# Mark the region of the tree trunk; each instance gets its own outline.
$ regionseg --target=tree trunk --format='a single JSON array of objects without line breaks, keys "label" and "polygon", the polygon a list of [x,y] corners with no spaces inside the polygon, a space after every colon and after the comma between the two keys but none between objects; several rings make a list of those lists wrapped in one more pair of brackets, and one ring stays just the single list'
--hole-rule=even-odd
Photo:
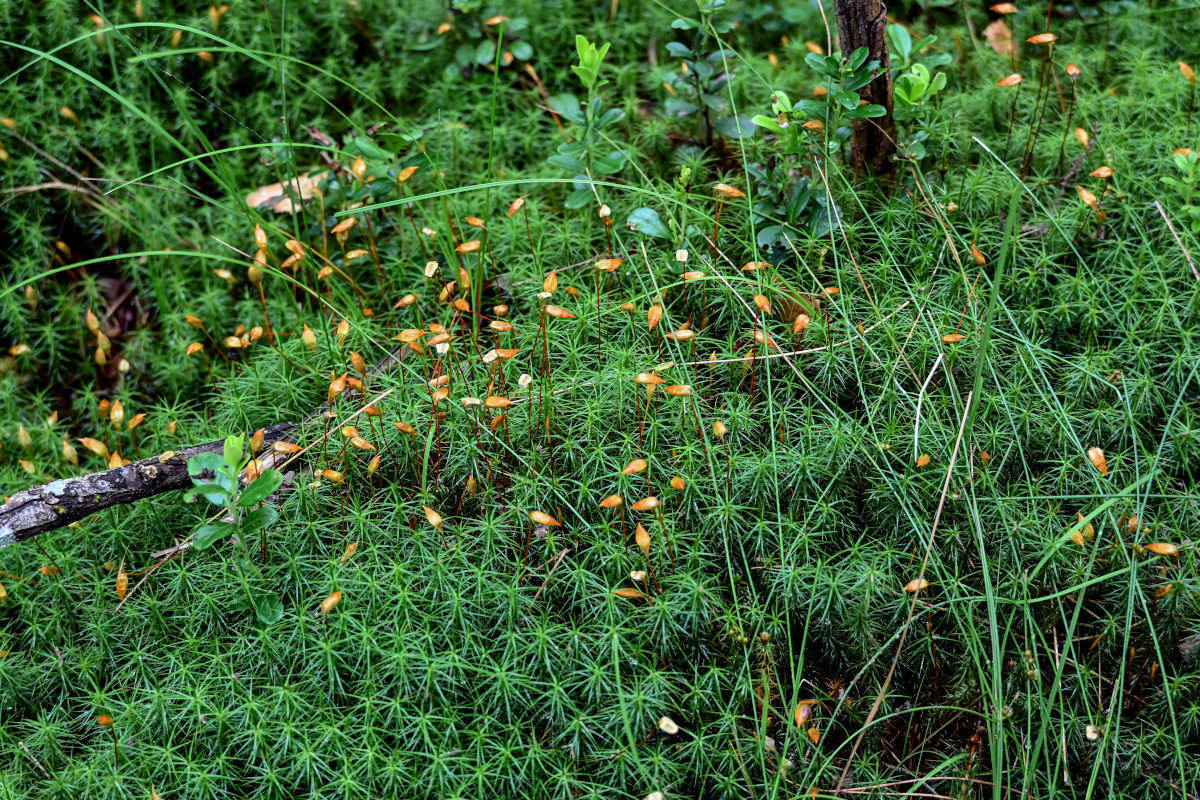
[{"label": "tree trunk", "polygon": [[877,118],[854,121],[852,157],[856,172],[868,171],[880,174],[890,173],[894,167],[889,157],[896,152],[896,132],[893,118],[892,85],[889,55],[886,40],[886,8],[882,0],[836,0],[836,15],[840,46],[843,57],[847,57],[861,46],[869,49],[869,60],[879,61],[878,76],[860,91],[860,97],[868,103],[882,105],[886,110],[886,115]]}]

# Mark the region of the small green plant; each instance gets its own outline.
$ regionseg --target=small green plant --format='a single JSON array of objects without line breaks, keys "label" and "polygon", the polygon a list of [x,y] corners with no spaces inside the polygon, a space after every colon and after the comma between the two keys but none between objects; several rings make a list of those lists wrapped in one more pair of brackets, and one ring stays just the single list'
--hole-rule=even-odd
[{"label": "small green plant", "polygon": [[590,102],[596,89],[606,84],[607,80],[600,80],[599,73],[603,60],[610,48],[610,43],[604,43],[598,47],[582,35],[577,35],[575,41],[579,63],[570,67],[588,90]]},{"label": "small green plant", "polygon": [[846,58],[809,53],[805,61],[823,78],[812,98],[793,102],[785,92],[776,90],[771,97],[773,116],[757,115],[751,120],[755,125],[774,134],[781,152],[764,163],[750,164],[748,170],[757,182],[755,210],[759,222],[758,245],[769,248],[781,245],[786,225],[805,227],[816,235],[824,235],[839,225],[840,213],[823,192],[813,192],[809,187],[807,159],[825,159],[839,152],[852,133],[849,121],[882,116],[887,109],[877,104],[862,104],[858,92],[872,80],[879,66],[878,60],[868,60],[868,49],[860,48]]},{"label": "small green plant", "polygon": [[1193,149],[1186,152],[1177,152],[1172,155],[1172,160],[1178,171],[1178,176],[1164,176],[1160,178],[1163,183],[1175,188],[1182,203],[1180,209],[1183,215],[1188,219],[1191,231],[1196,234],[1200,234],[1200,187],[1200,155]]},{"label": "small green plant", "polygon": [[665,44],[669,54],[680,61],[680,68],[665,73],[663,82],[671,94],[664,104],[669,117],[695,117],[700,121],[697,141],[710,148],[714,143],[714,133],[729,138],[741,138],[753,135],[753,126],[747,118],[739,118],[730,114],[730,106],[726,93],[735,75],[723,67],[737,55],[733,51],[725,49],[720,41],[711,35],[710,30],[719,35],[732,31],[733,23],[720,17],[720,12],[725,6],[724,0],[712,0],[700,7],[701,20],[681,17],[672,21],[672,28],[691,33],[691,43],[673,41]]},{"label": "small green plant", "polygon": [[499,67],[519,69],[520,65],[530,62],[535,54],[530,42],[520,37],[522,32],[529,28],[529,19],[524,16],[508,17],[485,13],[483,0],[452,0],[450,5],[454,21],[444,23],[438,28],[439,37],[428,44],[412,49],[431,49],[446,40],[458,42],[454,52],[454,63],[446,65],[444,75],[450,77],[472,78],[479,70],[490,70],[497,63],[496,50],[501,47]]},{"label": "small green plant", "polygon": [[787,250],[784,237],[787,226],[805,229],[815,236],[825,236],[839,225],[840,211],[836,205],[831,206],[825,192],[813,191],[807,170],[799,167],[795,159],[781,154],[765,161],[748,164],[747,171],[756,184],[754,210],[755,214],[758,246],[768,251],[778,249]]},{"label": "small green plant", "polygon": [[946,75],[942,71],[933,76],[926,66],[918,63],[913,65],[910,70],[897,77],[894,84],[894,115],[897,120],[915,122],[914,129],[898,143],[898,157],[918,162],[926,156],[924,142],[928,137],[928,132],[920,127],[919,116],[930,98],[946,85]]},{"label": "small green plant", "polygon": [[937,36],[927,36],[915,41],[907,29],[901,25],[891,24],[886,29],[894,65],[893,111],[897,122],[912,123],[911,128],[898,144],[899,158],[919,161],[925,157],[924,141],[928,138],[928,132],[923,129],[922,116],[931,98],[946,86],[946,74],[936,69],[951,62],[951,56],[946,53],[921,53],[936,42]]},{"label": "small green plant", "polygon": [[188,460],[188,471],[195,485],[185,495],[190,499],[199,495],[221,509],[222,519],[202,525],[193,535],[194,549],[207,549],[222,539],[231,538],[237,543],[240,553],[234,560],[240,578],[247,610],[253,610],[259,623],[265,626],[278,622],[284,616],[282,603],[277,593],[260,589],[263,579],[261,573],[250,559],[246,538],[276,522],[278,514],[273,506],[256,507],[277,490],[283,482],[282,474],[275,470],[264,470],[244,488],[240,487],[239,474],[249,462],[249,456],[245,452],[242,437],[237,435],[226,438],[222,454],[203,453]]},{"label": "small green plant", "polygon": [[[887,111],[882,105],[862,104],[858,92],[872,80],[880,63],[876,60],[868,60],[868,48],[859,48],[847,58],[809,53],[805,60],[822,78],[815,97],[792,102],[786,93],[779,91],[772,92],[772,110],[775,116],[757,115],[751,119],[754,124],[777,135],[785,153],[799,155],[806,151],[829,154],[836,153],[851,136],[851,128],[844,123],[855,120],[883,116]],[[818,134],[824,131],[830,131],[818,144],[808,134]]]},{"label": "small green plant", "polygon": [[932,76],[929,69],[921,64],[914,64],[910,70],[898,76],[894,85],[895,115],[899,120],[910,120],[917,116],[923,105],[946,84],[946,74],[940,72]]},{"label": "small green plant", "polygon": [[550,97],[549,104],[554,111],[569,121],[583,127],[583,131],[579,138],[559,145],[556,152],[547,162],[573,173],[575,181],[565,204],[570,209],[584,208],[595,197],[589,183],[598,175],[615,174],[623,168],[628,159],[624,151],[615,148],[604,153],[605,132],[624,118],[624,111],[616,108],[603,110],[603,100],[597,94],[597,90],[608,82],[599,77],[604,58],[610,47],[609,42],[598,46],[580,34],[575,41],[579,62],[571,67],[587,91],[587,100],[582,104],[574,94],[565,93]]},{"label": "small green plant", "polygon": [[894,75],[909,69],[917,63],[932,71],[936,68],[950,64],[953,58],[947,53],[935,52],[924,52],[938,41],[938,37],[934,35],[927,36],[914,41],[911,34],[904,26],[897,24],[889,24],[885,30],[889,44],[889,55]]}]

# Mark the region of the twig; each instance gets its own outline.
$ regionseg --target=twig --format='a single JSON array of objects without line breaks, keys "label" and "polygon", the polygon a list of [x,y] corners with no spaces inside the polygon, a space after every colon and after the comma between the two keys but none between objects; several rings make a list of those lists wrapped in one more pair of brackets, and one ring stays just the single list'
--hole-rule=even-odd
[{"label": "twig", "polygon": [[[72,478],[57,480],[19,492],[0,507],[0,547],[23,541],[83,519],[106,508],[130,503],[189,486],[188,460],[200,454],[222,452],[225,443],[221,440],[153,457],[112,469]],[[329,406],[321,406],[300,422],[286,422],[264,429],[264,449],[293,435],[306,423],[320,416]],[[402,348],[392,350],[368,371],[373,375],[386,374],[402,361],[409,350]],[[266,449],[267,455],[262,458],[263,468],[276,468],[276,454]],[[281,463],[280,468],[306,452],[307,448]],[[375,397],[380,399],[390,392]]]},{"label": "twig", "polygon": [[19,747],[27,758],[32,762],[47,780],[52,780],[53,776],[46,768],[28,749],[23,740],[18,742]]},{"label": "twig", "polygon": [[1198,800],[1197,795],[1189,792],[1184,792],[1182,788],[1173,782],[1155,773],[1149,773],[1157,782],[1172,789],[1172,790],[1180,792],[1188,800]]},{"label": "twig", "polygon": [[564,134],[568,142],[572,141],[571,137],[564,127],[557,113],[553,109],[549,107],[549,95],[545,86],[541,80],[532,64],[526,62],[524,65],[525,72],[533,79],[543,100],[548,105],[538,107],[550,113],[557,126]]},{"label": "twig", "polygon": [[1180,249],[1183,253],[1191,270],[1197,281],[1200,281],[1200,271],[1182,241],[1175,229],[1164,208],[1158,200],[1155,200],[1155,205]]},{"label": "twig", "polygon": [[120,601],[116,607],[113,613],[117,612],[149,578],[157,569],[184,552],[188,547],[181,547],[177,545],[173,552],[149,568],[136,584],[132,587]]},{"label": "twig", "polygon": [[69,184],[62,181],[52,180],[43,183],[26,185],[0,190],[3,194],[21,194],[35,192],[43,190],[55,189],[89,195],[96,195],[91,189],[83,185]]},{"label": "twig", "polygon": [[[1066,731],[1065,726],[1060,729],[1061,750],[1063,761],[1063,782],[1065,787],[1069,788],[1071,784],[1067,746],[1065,735]],[[1055,658],[1057,674],[1061,674],[1063,658],[1059,651],[1057,626],[1053,630],[1053,653]]]},{"label": "twig", "polygon": [[553,576],[559,565],[564,558],[569,552],[571,548],[568,547],[559,552],[552,565],[545,579],[534,596],[533,601],[536,602],[546,587]]},{"label": "twig", "polygon": [[[892,663],[867,717],[863,724],[847,759],[836,789],[840,791],[852,766],[853,760],[870,726],[877,714],[889,687],[897,667],[906,639],[920,594],[920,587],[913,592],[913,596]],[[955,465],[970,414],[974,395],[973,391],[968,395],[934,519],[931,528],[927,546],[916,583],[918,587],[926,572],[940,520],[949,491],[949,487]]]},{"label": "twig", "polygon": [[[910,785],[916,783],[922,783],[940,781],[949,781],[969,784],[984,787],[995,787],[994,782],[976,778],[948,775],[927,775],[919,777],[906,779],[901,779],[859,787],[851,787],[840,789],[841,794],[862,794],[876,792],[880,789]],[[1028,792],[1021,790],[1016,790],[1023,797],[1033,797]],[[1013,787],[1006,787],[1011,791]]]}]

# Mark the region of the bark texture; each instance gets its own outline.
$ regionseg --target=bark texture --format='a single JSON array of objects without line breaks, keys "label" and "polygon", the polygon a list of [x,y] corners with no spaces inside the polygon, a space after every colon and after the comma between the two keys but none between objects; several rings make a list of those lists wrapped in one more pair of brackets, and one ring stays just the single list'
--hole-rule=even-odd
[{"label": "bark texture", "polygon": [[886,8],[882,0],[836,0],[836,15],[840,49],[845,58],[862,46],[868,48],[870,60],[879,60],[879,72],[876,78],[860,91],[860,97],[870,103],[886,107],[886,116],[854,121],[852,157],[856,172],[867,171],[877,174],[889,173],[894,169],[890,157],[896,150],[896,133],[893,115],[892,85],[889,54],[886,38]]}]

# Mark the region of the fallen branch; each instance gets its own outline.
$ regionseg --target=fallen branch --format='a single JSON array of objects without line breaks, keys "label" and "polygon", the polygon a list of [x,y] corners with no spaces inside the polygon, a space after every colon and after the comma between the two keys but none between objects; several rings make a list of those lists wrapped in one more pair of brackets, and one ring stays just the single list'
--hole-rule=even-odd
[{"label": "fallen branch", "polygon": [[[119,467],[73,478],[60,479],[16,493],[0,509],[0,547],[29,539],[49,531],[64,527],[105,509],[130,503],[191,486],[187,465],[191,458],[206,453],[222,453],[225,440],[221,440],[166,453]],[[307,422],[317,418],[329,409],[327,405],[312,411],[303,421],[280,423],[264,429],[263,453],[272,453],[271,446],[278,441],[291,441]],[[409,351],[406,347],[391,352],[368,370],[368,375],[377,376],[391,372]],[[263,464],[263,469],[275,467],[275,462]]]},{"label": "fallen branch", "polygon": [[[187,462],[199,454],[222,452],[224,444],[222,440],[191,447],[177,452],[171,451],[120,467],[77,477],[57,480],[19,492],[0,508],[0,548],[71,524],[112,506],[126,504],[190,486]],[[286,438],[298,430],[299,424],[287,422],[264,429],[264,448]]]}]

